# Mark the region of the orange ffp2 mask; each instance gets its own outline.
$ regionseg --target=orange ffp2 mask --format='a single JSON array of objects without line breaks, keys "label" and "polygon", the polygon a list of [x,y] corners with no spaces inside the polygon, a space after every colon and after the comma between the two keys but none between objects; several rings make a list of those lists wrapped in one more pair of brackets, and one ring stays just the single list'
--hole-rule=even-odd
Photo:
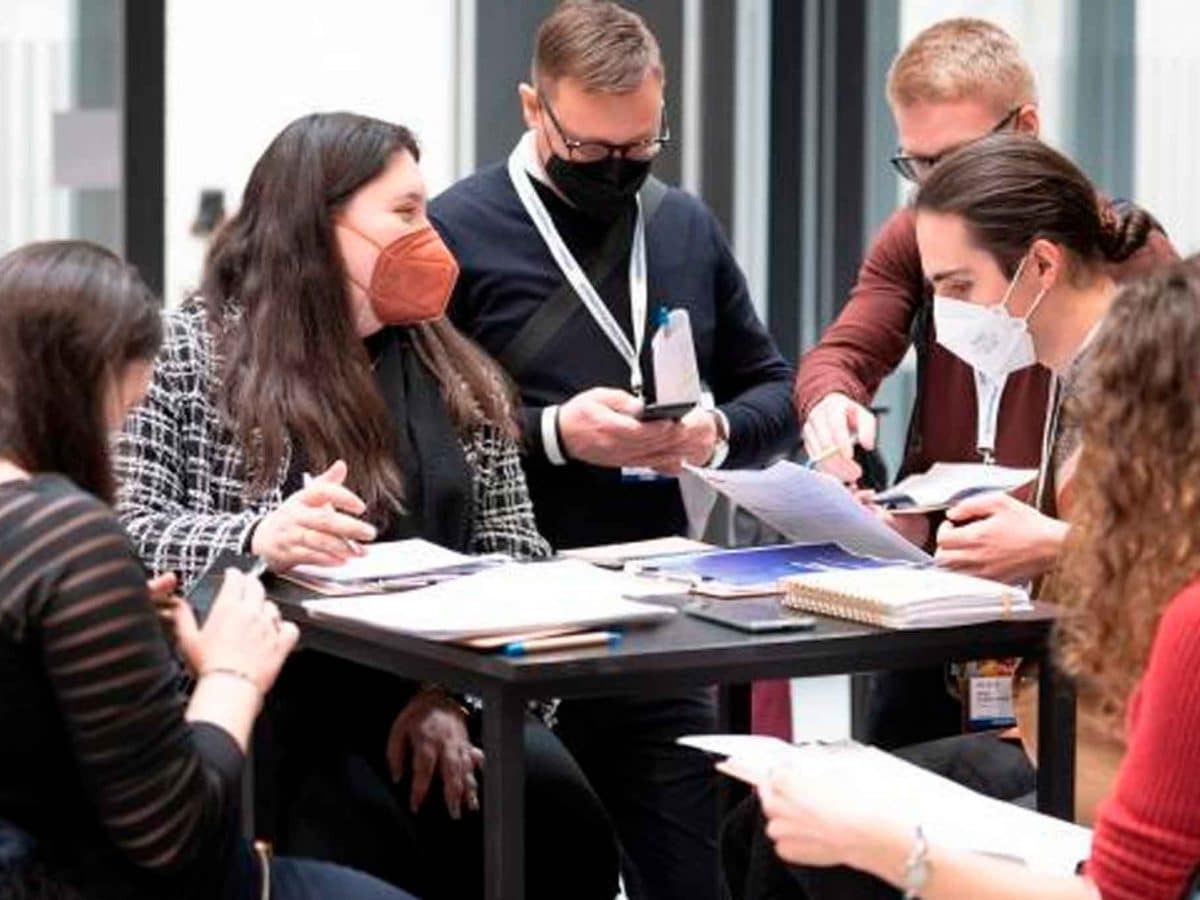
[{"label": "orange ffp2 mask", "polygon": [[363,285],[350,274],[350,279],[366,293],[376,317],[385,324],[405,326],[434,321],[444,316],[459,273],[457,262],[434,228],[428,224],[393,241],[385,246],[348,223],[339,223],[337,227],[344,228],[376,247],[378,255],[373,266],[369,285]]}]

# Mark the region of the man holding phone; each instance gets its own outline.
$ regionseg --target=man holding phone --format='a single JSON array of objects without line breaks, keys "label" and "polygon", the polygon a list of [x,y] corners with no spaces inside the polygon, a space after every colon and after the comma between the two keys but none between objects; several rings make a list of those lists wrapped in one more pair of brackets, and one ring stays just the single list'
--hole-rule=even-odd
[{"label": "man holding phone", "polygon": [[[519,387],[525,470],[539,529],[556,549],[684,534],[687,519],[676,474],[683,463],[750,467],[792,447],[798,430],[790,398],[791,372],[754,312],[742,274],[713,215],[697,199],[648,177],[654,160],[670,138],[660,46],[641,18],[612,2],[565,2],[544,21],[536,37],[530,82],[518,88],[526,131],[506,162],[483,169],[432,201],[429,217],[459,261],[461,273],[449,310],[455,325],[497,358]],[[555,733],[572,752],[609,813],[624,851],[626,894],[633,900],[716,900],[719,894],[715,842],[715,783],[705,759],[674,743],[682,735],[711,732],[717,724],[711,691],[698,689],[675,694],[563,701]],[[677,421],[648,410],[658,398],[650,350],[664,308],[688,312],[699,375],[714,396],[713,408],[689,407]]]},{"label": "man holding phone", "polygon": [[[685,462],[700,466],[753,466],[791,448],[798,428],[789,400],[791,372],[753,310],[745,280],[712,213],[695,198],[648,177],[655,158],[670,139],[660,47],[641,18],[613,3],[564,3],[538,30],[530,82],[518,88],[527,131],[508,159],[458,183],[432,202],[429,216],[460,262],[461,274],[449,311],[455,324],[499,360],[519,386],[526,472],[540,530],[557,549],[682,534],[687,523],[678,483],[673,477]],[[688,310],[700,376],[715,397],[712,407],[656,411],[650,348],[660,308]]]}]

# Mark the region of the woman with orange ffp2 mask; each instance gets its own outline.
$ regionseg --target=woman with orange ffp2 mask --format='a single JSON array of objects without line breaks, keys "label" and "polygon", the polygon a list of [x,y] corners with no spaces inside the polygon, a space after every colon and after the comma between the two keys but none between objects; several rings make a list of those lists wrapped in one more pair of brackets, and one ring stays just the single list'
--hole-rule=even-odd
[{"label": "woman with orange ffp2 mask", "polygon": [[[519,458],[514,407],[508,383],[497,365],[444,318],[458,265],[426,217],[426,194],[415,137],[402,126],[348,113],[306,115],[284,128],[253,167],[240,210],[212,241],[199,292],[167,318],[165,346],[145,405],[130,419],[118,446],[119,512],[147,565],[190,582],[223,550],[254,553],[278,574],[302,564],[339,565],[373,541],[421,538],[462,553],[502,553],[521,560],[549,556],[550,548],[537,529]],[[275,822],[264,821],[282,849],[354,864],[426,898],[482,895],[481,753],[473,738],[477,717],[449,693],[302,650],[285,667],[269,707],[275,759],[260,761],[260,769],[277,775]],[[610,899],[617,891],[616,841],[597,799],[567,751],[544,724],[530,716],[526,740],[529,848],[539,863],[531,868],[530,897],[561,896],[568,879],[574,896]]]}]

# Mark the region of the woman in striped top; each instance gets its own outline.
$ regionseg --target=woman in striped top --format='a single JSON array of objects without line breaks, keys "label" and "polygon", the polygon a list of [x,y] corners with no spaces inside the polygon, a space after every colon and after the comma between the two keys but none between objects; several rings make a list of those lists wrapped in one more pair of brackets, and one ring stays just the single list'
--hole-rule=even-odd
[{"label": "woman in striped top", "polygon": [[[156,301],[134,272],[105,250],[76,241],[29,245],[0,259],[0,734],[0,818],[32,836],[42,865],[87,898],[342,898],[398,900],[408,895],[354,872],[320,864],[278,860],[265,867],[238,834],[239,785],[246,744],[263,698],[297,639],[296,627],[282,622],[257,581],[231,572],[203,629],[177,603],[175,623],[180,652],[198,679],[190,701],[178,692],[178,671],[143,572],[109,506],[114,493],[107,438],[146,391],[162,332]],[[159,578],[154,589],[169,595],[172,584]]]}]

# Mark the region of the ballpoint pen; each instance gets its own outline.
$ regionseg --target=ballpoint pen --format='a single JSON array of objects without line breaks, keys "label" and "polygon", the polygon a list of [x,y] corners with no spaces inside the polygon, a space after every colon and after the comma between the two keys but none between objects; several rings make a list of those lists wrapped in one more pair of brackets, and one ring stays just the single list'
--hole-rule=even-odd
[{"label": "ballpoint pen", "polygon": [[[355,556],[362,556],[364,553],[362,546],[352,539],[343,537],[341,539]],[[308,473],[304,473],[303,478],[303,486],[307,489],[315,479]],[[325,506],[332,510],[334,506],[330,503]]]}]

